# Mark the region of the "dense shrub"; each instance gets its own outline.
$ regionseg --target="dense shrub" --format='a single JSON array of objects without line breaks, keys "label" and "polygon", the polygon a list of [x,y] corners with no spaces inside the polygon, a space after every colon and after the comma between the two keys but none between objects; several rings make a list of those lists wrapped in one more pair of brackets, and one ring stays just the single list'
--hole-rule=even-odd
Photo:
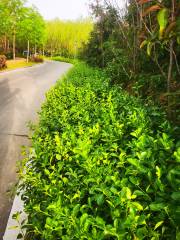
[{"label": "dense shrub", "polygon": [[0,55],[0,70],[6,68],[7,67],[6,60],[6,56],[4,55]]},{"label": "dense shrub", "polygon": [[32,62],[41,63],[45,62],[44,61],[44,60],[43,56],[37,55],[35,56],[34,54],[30,59]]},{"label": "dense shrub", "polygon": [[26,174],[22,176],[21,188],[23,192],[22,198],[25,203],[25,210],[28,214],[27,233],[30,239],[56,240],[61,239],[65,240],[74,239],[92,239],[96,240],[107,239],[153,239],[178,239],[180,233],[178,228],[180,195],[178,191],[180,170],[179,164],[180,160],[180,150],[177,143],[171,136],[172,131],[163,114],[153,107],[147,109],[136,99],[126,94],[118,87],[110,88],[107,78],[102,72],[89,68],[82,63],[74,67],[67,76],[48,92],[46,101],[42,107],[39,125],[34,127],[30,156],[25,165]]},{"label": "dense shrub", "polygon": [[128,83],[132,81],[130,73],[127,71],[126,70],[128,66],[129,62],[129,59],[122,49],[115,49],[116,53],[112,59],[108,59],[107,64],[105,70],[109,77],[110,77],[112,85],[113,84],[117,84],[124,88],[127,87]]},{"label": "dense shrub", "polygon": [[73,64],[77,62],[77,60],[76,59],[68,58],[60,56],[56,56],[52,58],[52,60],[57,61],[69,63],[72,63]]}]

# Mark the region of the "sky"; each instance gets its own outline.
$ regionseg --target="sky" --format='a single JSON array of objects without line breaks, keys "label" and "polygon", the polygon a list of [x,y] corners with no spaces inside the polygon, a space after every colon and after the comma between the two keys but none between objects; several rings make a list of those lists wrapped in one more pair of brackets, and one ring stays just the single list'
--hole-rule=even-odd
[{"label": "sky", "polygon": [[28,1],[30,5],[34,4],[39,10],[39,11],[43,17],[47,20],[53,19],[57,17],[64,20],[74,20],[81,17],[87,17],[89,12],[88,7],[89,0],[28,0]]}]

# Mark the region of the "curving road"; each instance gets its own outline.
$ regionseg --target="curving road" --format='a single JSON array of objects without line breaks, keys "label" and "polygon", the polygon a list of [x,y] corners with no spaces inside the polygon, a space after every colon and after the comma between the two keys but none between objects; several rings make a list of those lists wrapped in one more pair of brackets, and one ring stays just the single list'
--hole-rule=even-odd
[{"label": "curving road", "polygon": [[45,93],[71,66],[70,64],[51,61],[48,61],[43,64],[34,66],[34,67],[17,70],[9,72],[0,73],[0,240],[1,240],[4,232],[9,214],[11,209],[12,201],[8,192],[12,191],[13,186],[16,181],[16,163],[21,157],[21,145],[28,145],[28,141],[27,137],[28,131],[27,125],[28,121],[35,121],[37,118],[37,112],[40,108],[41,104],[45,97]]}]

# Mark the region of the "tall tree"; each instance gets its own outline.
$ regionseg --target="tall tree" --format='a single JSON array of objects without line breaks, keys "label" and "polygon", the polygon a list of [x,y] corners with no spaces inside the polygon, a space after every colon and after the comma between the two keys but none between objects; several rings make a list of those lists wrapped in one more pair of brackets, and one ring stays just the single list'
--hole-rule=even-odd
[{"label": "tall tree", "polygon": [[8,24],[7,28],[8,28],[12,36],[13,40],[13,58],[15,61],[16,55],[16,36],[19,23],[21,22],[24,16],[24,10],[25,10],[24,6],[25,0],[1,0],[2,7],[8,16]]},{"label": "tall tree", "polygon": [[35,49],[43,46],[45,42],[45,24],[44,20],[35,7],[30,7],[32,8],[25,8],[24,11],[24,16],[18,26],[18,30],[17,36],[19,45],[20,45],[24,48],[26,48],[27,45],[27,62],[28,60],[30,47],[32,49],[33,47],[35,51]]},{"label": "tall tree", "polygon": [[[171,95],[173,75],[174,63],[177,68],[176,71],[180,73],[179,65],[175,51],[176,52],[178,47],[180,35],[179,31],[180,27],[180,3],[175,0],[166,1],[168,0],[156,1],[153,2],[149,1],[150,2],[140,0],[136,2],[138,5],[143,7],[142,16],[142,20],[146,27],[144,31],[145,35],[145,39],[141,45],[142,47],[147,46],[147,51],[148,55],[151,55],[157,57],[160,51],[159,46],[161,47],[161,51],[168,53],[169,57],[169,63],[167,69],[167,71],[160,68],[162,73],[167,80],[168,109],[169,117],[171,114]],[[151,21],[151,26],[149,21],[146,20],[148,14]]]},{"label": "tall tree", "polygon": [[2,21],[1,22],[0,33],[0,37],[3,44],[3,48],[5,53],[7,49],[6,50],[7,44],[7,36],[9,36],[9,30],[8,32],[10,25],[10,19],[9,12],[3,1],[0,1],[0,17]]}]

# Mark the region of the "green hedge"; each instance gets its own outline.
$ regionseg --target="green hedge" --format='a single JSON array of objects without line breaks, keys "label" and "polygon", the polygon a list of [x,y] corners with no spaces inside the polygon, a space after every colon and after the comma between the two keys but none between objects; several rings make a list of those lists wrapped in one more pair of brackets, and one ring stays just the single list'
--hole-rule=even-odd
[{"label": "green hedge", "polygon": [[50,58],[55,61],[66,62],[67,63],[76,64],[77,62],[77,60],[75,59],[65,57],[59,56],[54,57]]},{"label": "green hedge", "polygon": [[118,87],[110,87],[106,76],[96,69],[92,69],[81,63],[76,65],[57,85],[48,92],[46,101],[42,107],[39,125],[35,127],[32,142],[31,154],[25,165],[26,174],[22,176],[23,199],[25,203],[25,210],[28,214],[28,220],[27,231],[29,239],[55,240],[86,239],[90,240],[113,239],[125,240],[130,239],[149,239],[153,240],[160,239],[178,239],[180,235],[178,226],[179,216],[179,205],[180,195],[178,191],[180,170],[179,164],[180,160],[180,150],[177,143],[173,140],[171,128],[161,112],[153,107],[149,108],[143,107],[139,100],[126,94]]}]

